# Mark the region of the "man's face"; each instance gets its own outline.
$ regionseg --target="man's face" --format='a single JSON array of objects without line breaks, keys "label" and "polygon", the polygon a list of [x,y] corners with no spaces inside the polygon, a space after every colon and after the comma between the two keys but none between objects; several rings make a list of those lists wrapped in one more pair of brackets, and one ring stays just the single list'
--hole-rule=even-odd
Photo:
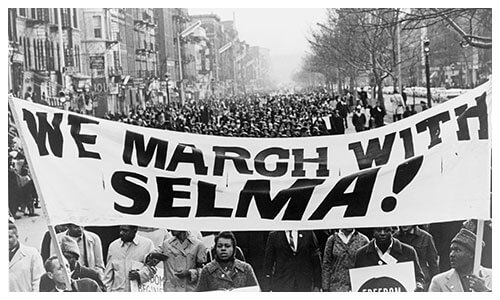
[{"label": "man's face", "polygon": [[373,235],[375,239],[378,244],[389,244],[392,238],[392,228],[390,227],[379,227],[381,228],[376,228],[374,229],[374,233]]},{"label": "man's face", "polygon": [[79,257],[74,253],[70,252],[63,252],[64,257],[68,260],[69,266],[71,271],[74,271],[76,266],[76,262],[77,262]]},{"label": "man's face", "polygon": [[9,250],[10,250],[17,246],[18,242],[18,235],[15,229],[9,229],[8,234],[9,232]]},{"label": "man's face", "polygon": [[463,268],[463,267],[472,263],[474,258],[472,253],[466,248],[460,244],[456,243],[452,243],[450,247],[449,260],[450,258],[450,265],[452,268],[459,269]]},{"label": "man's face", "polygon": [[47,273],[49,277],[50,278],[59,286],[65,284],[65,272],[70,273],[70,268],[69,263],[65,258],[63,263],[61,264],[58,259],[54,259],[53,261],[52,259],[52,271]]},{"label": "man's face", "polygon": [[74,224],[68,224],[68,234],[73,237],[78,237],[82,236],[82,227]]},{"label": "man's face", "polygon": [[172,235],[179,239],[180,240],[185,240],[187,237],[187,231],[178,231],[172,230]]},{"label": "man's face", "polygon": [[136,229],[126,225],[122,225],[124,226],[120,226],[120,231],[119,233],[121,238],[123,242],[131,242],[135,237],[137,229],[136,231]]}]

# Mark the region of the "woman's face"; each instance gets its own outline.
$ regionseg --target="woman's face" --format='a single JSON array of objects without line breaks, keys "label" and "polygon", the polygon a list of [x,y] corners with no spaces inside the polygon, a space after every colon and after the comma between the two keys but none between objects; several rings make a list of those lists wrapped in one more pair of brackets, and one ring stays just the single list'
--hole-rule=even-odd
[{"label": "woman's face", "polygon": [[216,246],[216,253],[218,258],[223,261],[229,260],[233,255],[234,251],[234,247],[231,239],[223,238],[222,237],[218,239]]}]

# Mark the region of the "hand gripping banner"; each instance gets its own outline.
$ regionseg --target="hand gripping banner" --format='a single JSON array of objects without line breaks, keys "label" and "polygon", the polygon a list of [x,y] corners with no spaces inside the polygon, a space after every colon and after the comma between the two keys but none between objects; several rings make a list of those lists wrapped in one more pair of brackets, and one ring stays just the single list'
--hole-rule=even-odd
[{"label": "hand gripping banner", "polygon": [[43,197],[51,225],[70,222],[85,225],[104,225],[129,224],[176,229],[221,230],[272,230],[386,226],[438,222],[471,218],[490,219],[491,129],[491,83],[489,82],[465,94],[413,116],[383,127],[354,134],[300,138],[243,138],[200,135],[140,127],[82,115],[35,104],[20,99],[10,98],[9,103],[22,138],[39,194]]}]

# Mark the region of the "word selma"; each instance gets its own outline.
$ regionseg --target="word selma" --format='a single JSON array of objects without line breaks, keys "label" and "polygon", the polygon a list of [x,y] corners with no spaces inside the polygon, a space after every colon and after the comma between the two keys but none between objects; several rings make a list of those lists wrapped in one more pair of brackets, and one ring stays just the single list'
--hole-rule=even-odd
[{"label": "word selma", "polygon": [[[134,165],[134,158],[138,167],[149,168],[154,158],[154,163],[151,167],[171,172],[175,172],[180,164],[191,164],[196,175],[206,175],[223,176],[227,160],[231,161],[239,174],[244,175],[258,174],[269,177],[279,177],[285,175],[288,171],[289,165],[293,165],[291,177],[311,177],[313,174],[306,174],[304,163],[313,163],[318,165],[314,177],[327,177],[331,175],[328,166],[328,147],[320,147],[316,148],[317,157],[306,158],[302,148],[286,149],[279,147],[270,147],[263,150],[253,156],[246,148],[234,146],[212,146],[214,159],[213,170],[209,170],[205,161],[206,157],[202,150],[191,144],[180,143],[176,145],[167,165],[167,157],[169,145],[168,141],[152,137],[146,142],[143,134],[127,130],[125,134],[122,159],[125,164]],[[405,159],[414,158],[415,154],[411,127],[405,129],[385,135],[382,145],[379,137],[370,139],[365,150],[359,141],[348,144],[348,149],[352,151],[356,158],[359,170],[385,165],[389,160],[397,132],[403,144]],[[63,118],[63,113],[54,113],[50,124],[46,112],[36,112],[36,118],[31,111],[23,109],[23,118],[37,146],[39,155],[44,156],[50,155],[48,147],[54,157],[63,158],[64,141],[61,126]],[[471,139],[468,123],[469,119],[475,118],[479,120],[478,139],[488,139],[488,120],[486,98],[486,92],[475,99],[476,105],[469,108],[466,103],[453,109],[458,130],[456,134],[458,141],[467,141]],[[67,116],[70,133],[77,147],[79,158],[102,159],[100,153],[88,149],[96,144],[99,135],[81,134],[83,124],[88,129],[92,130],[92,126],[99,126],[99,121],[81,116],[71,114]],[[443,142],[440,137],[441,125],[451,120],[450,111],[444,111],[419,122],[414,125],[418,134],[428,132],[429,136],[428,150]],[[274,168],[269,170],[266,166],[265,161],[269,156],[277,156],[278,160]],[[289,161],[293,155],[293,160]]]}]

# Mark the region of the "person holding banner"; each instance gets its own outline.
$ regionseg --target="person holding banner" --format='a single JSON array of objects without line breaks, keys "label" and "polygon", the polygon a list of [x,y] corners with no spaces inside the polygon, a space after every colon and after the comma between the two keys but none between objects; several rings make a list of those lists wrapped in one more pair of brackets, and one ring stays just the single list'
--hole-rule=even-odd
[{"label": "person holding banner", "polygon": [[200,276],[196,290],[196,292],[222,290],[231,290],[239,288],[258,286],[257,280],[255,274],[251,265],[235,258],[236,250],[236,238],[232,232],[222,231],[215,236],[215,244],[216,254],[215,259],[203,267]]},{"label": "person holding banner", "polygon": [[[84,266],[79,262],[80,252],[79,247],[76,241],[68,236],[63,236],[60,241],[61,251],[63,255],[67,260],[69,264],[69,268],[71,272],[70,277],[75,280],[86,278],[93,280],[99,287],[101,292],[105,292],[106,288],[101,279],[100,273],[99,273],[92,269]],[[40,292],[49,292],[53,290],[55,285],[55,281],[50,279],[47,272],[41,277],[40,284]]]},{"label": "person holding banner", "polygon": [[356,251],[365,245],[369,243],[369,239],[364,235],[353,228],[344,228],[333,234],[328,238],[324,252],[322,264],[322,288],[324,292],[346,292],[351,290],[349,274],[349,269],[354,267]]},{"label": "person holding banner", "polygon": [[70,291],[66,285],[65,277],[65,273],[70,273],[69,263],[65,257],[63,263],[60,262],[57,256],[50,256],[45,263],[45,268],[47,272],[47,276],[54,282],[54,288],[49,292],[63,292],[67,291],[76,292],[103,292],[98,285],[94,280],[88,278],[76,279],[78,280],[71,279],[71,287]]},{"label": "person holding banner", "polygon": [[135,286],[132,282],[140,283],[145,282],[151,279],[155,272],[153,268],[146,263],[146,255],[154,251],[154,245],[151,240],[140,236],[136,234],[138,227],[131,225],[120,225],[120,238],[112,242],[109,247],[106,268],[104,274],[103,282],[106,286],[106,290],[112,292],[131,292],[131,286]]},{"label": "person holding banner", "polygon": [[[79,249],[79,261],[81,265],[90,268],[97,272],[103,277],[105,267],[104,266],[102,247],[101,239],[97,234],[84,230],[83,226],[78,225],[70,223],[71,224],[67,224],[67,230],[57,234],[57,238],[60,243],[63,237],[67,237],[71,238],[77,242]],[[54,254],[55,250],[53,244],[51,248],[51,253]]]},{"label": "person holding banner", "polygon": [[24,245],[19,242],[19,236],[17,228],[14,223],[9,221],[8,233],[9,241],[9,292],[38,292],[40,279],[43,273],[43,263],[40,255],[36,249]]},{"label": "person holding banner", "polygon": [[311,231],[304,231],[291,230],[287,231],[275,231],[270,233],[267,241],[264,262],[264,270],[265,278],[262,287],[262,291],[285,292],[306,292],[319,291],[321,287],[321,262],[318,244],[315,234]]},{"label": "person holding banner", "polygon": [[445,272],[439,274],[433,277],[429,289],[430,292],[491,292],[492,286],[492,271],[479,265],[479,270],[478,274],[473,274],[476,239],[476,235],[469,230],[462,228],[454,238],[451,243],[449,256],[450,260],[451,269]]},{"label": "person holding banner", "polygon": [[373,229],[373,237],[372,241],[358,250],[355,257],[355,268],[390,264],[394,264],[402,262],[413,262],[416,282],[416,291],[420,292],[424,290],[424,276],[421,269],[415,249],[411,246],[403,243],[393,237],[393,227],[381,227]]}]

